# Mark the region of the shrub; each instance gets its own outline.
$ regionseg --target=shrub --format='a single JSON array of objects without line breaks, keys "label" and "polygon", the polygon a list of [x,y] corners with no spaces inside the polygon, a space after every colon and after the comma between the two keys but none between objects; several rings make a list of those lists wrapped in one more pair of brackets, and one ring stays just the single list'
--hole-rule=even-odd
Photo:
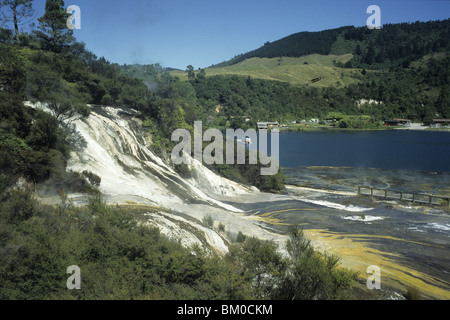
[{"label": "shrub", "polygon": [[27,188],[23,189],[17,189],[10,191],[6,198],[0,205],[0,211],[4,220],[5,218],[7,222],[13,224],[18,224],[31,218],[37,211],[38,206],[37,201],[33,198],[32,191]]},{"label": "shrub", "polygon": [[207,226],[212,227],[213,227],[214,223],[214,222],[213,218],[209,215],[203,218],[203,224],[204,222]]},{"label": "shrub", "polygon": [[100,186],[101,181],[101,177],[89,171],[83,171],[82,174],[85,178],[87,178],[91,185],[96,187]]},{"label": "shrub", "polygon": [[420,300],[422,296],[420,290],[414,287],[408,287],[405,296],[408,300]]},{"label": "shrub", "polygon": [[349,288],[357,277],[357,273],[340,267],[339,260],[337,256],[321,253],[315,250],[312,246],[309,240],[305,238],[303,231],[297,230],[293,230],[290,239],[287,243],[286,247],[288,254],[288,269],[280,278],[278,285],[271,293],[272,299],[290,300],[337,299],[345,297],[345,290]]},{"label": "shrub", "polygon": [[243,234],[242,231],[239,231],[236,238],[236,242],[239,243],[243,243],[246,239],[247,238],[246,235]]}]

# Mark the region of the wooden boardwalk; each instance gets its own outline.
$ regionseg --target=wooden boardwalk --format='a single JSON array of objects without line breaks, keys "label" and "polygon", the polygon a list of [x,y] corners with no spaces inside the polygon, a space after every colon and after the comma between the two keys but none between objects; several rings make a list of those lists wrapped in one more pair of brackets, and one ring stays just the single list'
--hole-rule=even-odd
[{"label": "wooden boardwalk", "polygon": [[388,200],[408,201],[413,203],[429,205],[433,205],[444,206],[442,205],[450,206],[450,197],[437,196],[430,194],[426,194],[407,192],[398,191],[386,189],[367,187],[358,187],[358,195],[362,195],[374,197],[381,198]]}]

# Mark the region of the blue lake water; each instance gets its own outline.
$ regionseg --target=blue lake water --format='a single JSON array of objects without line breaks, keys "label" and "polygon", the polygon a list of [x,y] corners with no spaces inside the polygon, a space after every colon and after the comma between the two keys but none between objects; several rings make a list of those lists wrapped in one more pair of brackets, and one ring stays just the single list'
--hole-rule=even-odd
[{"label": "blue lake water", "polygon": [[450,172],[450,133],[446,132],[412,131],[402,130],[386,131],[340,132],[320,132],[280,133],[280,162],[282,167],[325,166],[371,168],[394,170],[408,170],[438,172]]}]

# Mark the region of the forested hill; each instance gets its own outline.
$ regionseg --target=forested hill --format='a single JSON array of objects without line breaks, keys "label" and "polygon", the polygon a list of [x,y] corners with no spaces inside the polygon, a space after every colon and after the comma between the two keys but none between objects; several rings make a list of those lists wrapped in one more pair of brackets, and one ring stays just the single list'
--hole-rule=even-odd
[{"label": "forested hill", "polygon": [[186,71],[176,71],[169,73],[194,89],[200,113],[210,117],[219,124],[225,124],[226,119],[230,120],[230,124],[239,127],[247,125],[237,120],[245,116],[251,119],[247,124],[255,126],[257,120],[297,121],[310,118],[336,119],[335,111],[347,117],[339,125],[344,128],[375,128],[383,126],[381,121],[392,118],[405,118],[431,125],[433,119],[450,117],[450,19],[446,20],[384,25],[381,30],[350,26],[318,32],[302,32],[289,36],[227,61],[195,72],[193,66],[188,66]]},{"label": "forested hill", "polygon": [[350,53],[354,55],[353,59],[349,61],[347,67],[357,67],[371,69],[377,69],[401,65],[407,65],[411,62],[431,53],[450,51],[450,19],[440,21],[418,22],[412,23],[390,24],[383,25],[382,29],[376,30],[371,30],[366,27],[356,27],[350,26],[316,32],[300,32],[270,43],[266,42],[262,47],[247,53],[239,55],[230,60],[217,64],[211,67],[223,67],[233,65],[251,58],[300,57],[312,54],[326,55],[331,54],[341,55]]}]

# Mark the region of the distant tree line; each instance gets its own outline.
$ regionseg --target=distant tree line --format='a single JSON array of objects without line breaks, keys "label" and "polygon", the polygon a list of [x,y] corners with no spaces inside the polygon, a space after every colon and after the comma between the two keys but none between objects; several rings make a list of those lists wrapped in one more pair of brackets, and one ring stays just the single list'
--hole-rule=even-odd
[{"label": "distant tree line", "polygon": [[258,49],[239,55],[228,61],[214,65],[213,67],[221,67],[233,65],[253,57],[265,58],[288,57],[300,57],[312,54],[326,55],[331,54],[345,54],[350,53],[355,56],[345,65],[340,66],[350,68],[359,68],[378,69],[401,66],[407,67],[411,62],[431,53],[450,51],[450,19],[435,21],[392,24],[384,24],[380,30],[371,30],[366,27],[356,27],[350,26],[316,32],[300,32],[273,42],[268,42]]},{"label": "distant tree line", "polygon": [[[230,120],[231,127],[255,127],[257,121],[278,121],[285,122],[313,118],[323,119],[330,112],[341,112],[348,115],[367,115],[372,117],[374,121],[383,121],[394,117],[405,118],[420,122],[430,123],[433,118],[439,117],[446,118],[450,117],[449,83],[450,79],[450,57],[448,53],[444,53],[422,60],[415,61],[407,68],[400,66],[372,72],[364,72],[358,83],[349,85],[345,87],[328,87],[320,88],[295,86],[285,83],[240,76],[213,76],[190,81],[197,95],[197,104],[201,106],[199,116],[203,115],[204,119],[209,116],[215,125],[223,125],[225,120]],[[378,101],[378,103],[360,103],[362,99]],[[245,123],[244,116],[251,120]]]},{"label": "distant tree line", "polygon": [[330,53],[333,45],[339,35],[349,29],[351,27],[343,27],[336,29],[326,30],[318,32],[303,32],[297,33],[273,42],[267,42],[260,48],[244,54],[239,55],[229,61],[228,61],[214,65],[213,67],[222,67],[236,64],[250,58],[256,57],[263,58],[290,57],[299,57],[312,54],[319,54],[326,55]]}]

